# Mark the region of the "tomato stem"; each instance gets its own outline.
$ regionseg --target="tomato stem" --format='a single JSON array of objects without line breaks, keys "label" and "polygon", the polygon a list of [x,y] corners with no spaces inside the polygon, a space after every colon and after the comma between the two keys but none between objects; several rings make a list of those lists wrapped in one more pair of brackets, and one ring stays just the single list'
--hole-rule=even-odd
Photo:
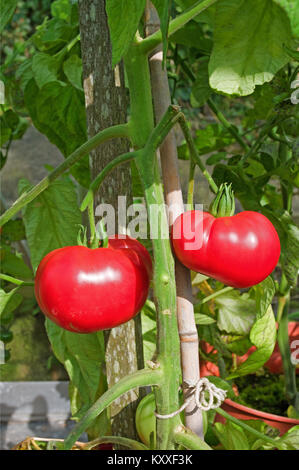
[{"label": "tomato stem", "polygon": [[64,442],[64,446],[66,450],[71,449],[74,444],[79,438],[83,432],[87,429],[97,416],[99,416],[112,402],[125,393],[137,387],[158,385],[161,381],[161,371],[160,367],[155,369],[144,369],[125,377],[118,382],[104,393],[92,406],[80,421],[74,427]]},{"label": "tomato stem", "polygon": [[79,147],[61,164],[57,167],[36,185],[30,190],[25,192],[13,203],[11,207],[2,214],[0,218],[0,226],[2,226],[6,223],[26,205],[32,201],[47,188],[54,181],[83,157],[89,154],[89,152],[102,143],[112,138],[125,137],[129,138],[129,124],[120,124],[103,130],[101,131]]},{"label": "tomato stem", "polygon": [[193,160],[190,159],[189,170],[188,192],[187,198],[187,202],[189,210],[193,210],[194,208],[194,178],[195,170],[196,166]]},{"label": "tomato stem", "polygon": [[[168,33],[168,37],[169,37],[181,28],[187,23],[206,9],[210,6],[217,2],[219,0],[204,0],[197,3],[186,10],[181,14],[174,18],[169,24]],[[139,42],[139,48],[145,55],[148,54],[156,48],[162,41],[162,33],[160,28],[159,30],[146,38]]]},{"label": "tomato stem", "polygon": [[199,155],[193,139],[185,117],[181,112],[181,114],[179,121],[180,126],[184,135],[190,153],[190,157],[194,162],[201,170],[203,175],[207,180],[210,186],[211,190],[215,193],[219,190],[217,185],[203,163]]},{"label": "tomato stem", "polygon": [[186,449],[197,450],[214,450],[207,444],[198,436],[189,429],[183,426],[179,426],[174,432],[173,436],[176,443],[181,445],[185,447]]},{"label": "tomato stem", "polygon": [[34,281],[26,281],[20,280],[8,275],[4,274],[0,274],[0,279],[4,280],[11,283],[15,284],[19,286],[34,286]]},{"label": "tomato stem", "polygon": [[115,168],[119,165],[128,162],[132,160],[137,157],[137,152],[130,152],[120,155],[108,163],[92,182],[90,185],[89,189],[81,204],[80,209],[82,211],[86,210],[91,200],[93,200],[95,194],[108,174]]},{"label": "tomato stem", "polygon": [[244,423],[245,422],[234,417],[225,411],[221,408],[217,408],[216,410],[218,414],[219,414],[228,420],[239,426],[246,431],[254,435],[265,442],[267,442],[278,448],[279,446],[278,442],[277,440],[270,437],[265,434],[260,432],[253,427],[250,426]]}]

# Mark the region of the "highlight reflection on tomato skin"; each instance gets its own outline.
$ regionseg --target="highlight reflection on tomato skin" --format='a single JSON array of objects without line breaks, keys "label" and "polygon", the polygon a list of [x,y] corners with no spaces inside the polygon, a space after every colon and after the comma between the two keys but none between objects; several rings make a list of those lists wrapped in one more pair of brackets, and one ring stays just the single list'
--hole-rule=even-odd
[{"label": "highlight reflection on tomato skin", "polygon": [[[138,313],[144,304],[148,294],[150,280],[149,269],[150,255],[145,263],[140,255],[132,248],[120,249],[112,247],[93,249],[82,246],[72,246],[58,249],[51,252],[41,261],[36,274],[35,283],[35,292],[38,303],[44,314],[61,327],[70,331],[81,333],[87,333],[112,328],[128,321]],[[134,239],[135,245],[140,243]]]},{"label": "highlight reflection on tomato skin", "polygon": [[190,211],[184,213],[176,219],[172,229],[172,245],[177,258],[190,269],[216,279],[228,285],[239,288],[245,288],[257,284],[265,279],[274,269],[279,259],[280,253],[280,242],[276,230],[270,221],[260,213],[249,211],[245,211],[230,217],[222,217],[216,218],[207,212],[197,211]]}]

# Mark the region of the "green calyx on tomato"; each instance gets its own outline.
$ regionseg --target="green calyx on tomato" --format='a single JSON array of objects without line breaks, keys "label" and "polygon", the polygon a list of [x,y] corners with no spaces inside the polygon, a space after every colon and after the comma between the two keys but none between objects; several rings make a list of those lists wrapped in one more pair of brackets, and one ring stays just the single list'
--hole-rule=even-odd
[{"label": "green calyx on tomato", "polygon": [[54,250],[44,257],[38,267],[35,279],[35,295],[42,312],[55,323],[67,330],[79,333],[88,333],[113,328],[130,320],[140,311],[146,300],[152,275],[152,264],[150,255],[144,246],[136,240],[126,236],[116,236],[109,238],[108,247],[91,249],[85,246],[68,246]]},{"label": "green calyx on tomato", "polygon": [[[155,415],[156,405],[155,396],[154,392],[151,392],[142,399],[138,405],[136,412],[135,418],[136,428],[138,435],[141,441],[150,448],[155,448],[156,442],[156,427],[157,419]],[[203,429],[205,434],[208,428],[208,421],[206,412],[202,412],[203,416]],[[183,396],[181,392],[180,397],[180,405],[184,404],[183,403]],[[184,422],[184,412],[181,412],[180,415],[182,422]]]},{"label": "green calyx on tomato", "polygon": [[231,184],[223,183],[220,187],[213,202],[211,203],[209,211],[214,217],[226,217],[233,216],[235,211],[235,201],[233,192]]}]

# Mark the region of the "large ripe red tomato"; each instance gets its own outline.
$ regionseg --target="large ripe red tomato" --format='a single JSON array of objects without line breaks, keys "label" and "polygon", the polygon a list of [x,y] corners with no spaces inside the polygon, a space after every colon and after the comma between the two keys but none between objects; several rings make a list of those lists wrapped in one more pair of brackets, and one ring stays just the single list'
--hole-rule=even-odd
[{"label": "large ripe red tomato", "polygon": [[151,257],[149,253],[145,247],[137,240],[130,237],[126,235],[119,235],[117,234],[109,238],[109,247],[116,249],[130,249],[134,250],[138,254],[139,254],[148,271],[149,277],[152,278],[152,262]]},{"label": "large ripe red tomato", "polygon": [[249,211],[245,211],[233,216],[216,218],[207,212],[197,211],[188,211],[179,216],[174,223],[172,230],[172,242],[175,253],[178,259],[191,270],[201,273],[218,280],[230,286],[244,288],[260,283],[273,271],[279,259],[280,253],[280,242],[276,230],[270,221],[260,213]]},{"label": "large ripe red tomato", "polygon": [[81,333],[88,333],[115,327],[130,320],[140,311],[148,295],[151,272],[151,259],[145,248],[137,241],[128,237],[124,240],[119,239],[110,240],[107,248],[92,249],[82,246],[70,246],[54,250],[44,257],[37,270],[35,281],[35,294],[39,305],[44,314],[61,327],[70,331]]}]

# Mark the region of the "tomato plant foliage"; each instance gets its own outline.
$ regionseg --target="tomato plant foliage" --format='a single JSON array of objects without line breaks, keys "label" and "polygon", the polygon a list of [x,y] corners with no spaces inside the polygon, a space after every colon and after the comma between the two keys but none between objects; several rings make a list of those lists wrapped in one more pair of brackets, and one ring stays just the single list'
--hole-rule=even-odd
[{"label": "tomato plant foliage", "polygon": [[[201,346],[200,353],[203,359],[214,363],[224,377],[232,378],[257,372],[270,357],[275,346],[277,312],[272,307],[274,296],[287,302],[297,286],[299,263],[299,231],[294,212],[293,200],[298,192],[299,167],[298,160],[298,105],[292,102],[291,97],[298,72],[299,4],[297,0],[222,0],[213,2],[188,0],[164,1],[152,0],[161,24],[161,32],[143,41],[145,45],[162,46],[165,68],[168,74],[172,103],[180,105],[191,120],[195,146],[198,156],[203,157],[216,185],[231,183],[240,210],[260,212],[271,221],[279,235],[281,250],[278,270],[262,282],[243,291],[231,288],[214,279],[192,273],[194,288],[196,292],[195,316],[200,339],[211,345],[213,352]],[[48,8],[49,15],[14,49],[4,48],[0,77],[5,87],[5,104],[1,105],[1,168],[7,163],[11,142],[22,137],[31,123],[67,157],[87,140],[85,101],[83,86],[78,7],[77,0],[54,0]],[[4,275],[26,280],[32,279],[40,260],[54,249],[77,244],[77,233],[82,220],[78,202],[90,182],[89,157],[80,159],[65,175],[54,181],[35,199],[23,208],[22,216],[8,222],[3,228],[1,244],[1,261]],[[80,334],[65,331],[47,319],[46,328],[55,355],[64,365],[70,378],[72,416],[78,420],[106,389],[104,368],[105,350],[103,333]],[[144,38],[146,0],[106,0],[106,9],[112,45],[112,62],[116,67]],[[217,423],[214,434],[225,449],[274,448],[261,441],[253,442],[251,434],[231,423],[223,424]],[[142,322],[145,360],[152,360],[156,357],[157,329],[157,312],[153,302],[148,301],[142,309]],[[1,318],[7,328],[12,324],[14,312],[23,301],[22,288],[1,280],[0,302]],[[0,30],[9,37],[11,18],[16,19],[20,8],[15,0],[0,0],[1,17]],[[104,435],[109,427],[106,413],[101,413],[90,432],[91,436]],[[177,151],[183,169],[190,161],[190,148],[182,139]],[[298,448],[298,428],[278,441],[286,448]],[[17,248],[17,243],[25,241],[28,245],[33,272]],[[140,178],[132,168],[132,186],[143,196]],[[205,3],[208,8],[184,21],[179,18],[198,8]],[[32,186],[28,181],[21,180],[19,184],[20,195],[26,194]],[[242,363],[234,360],[253,347],[254,351]],[[261,432],[267,432],[262,425],[249,423]],[[97,15],[92,6],[89,15]]]}]

